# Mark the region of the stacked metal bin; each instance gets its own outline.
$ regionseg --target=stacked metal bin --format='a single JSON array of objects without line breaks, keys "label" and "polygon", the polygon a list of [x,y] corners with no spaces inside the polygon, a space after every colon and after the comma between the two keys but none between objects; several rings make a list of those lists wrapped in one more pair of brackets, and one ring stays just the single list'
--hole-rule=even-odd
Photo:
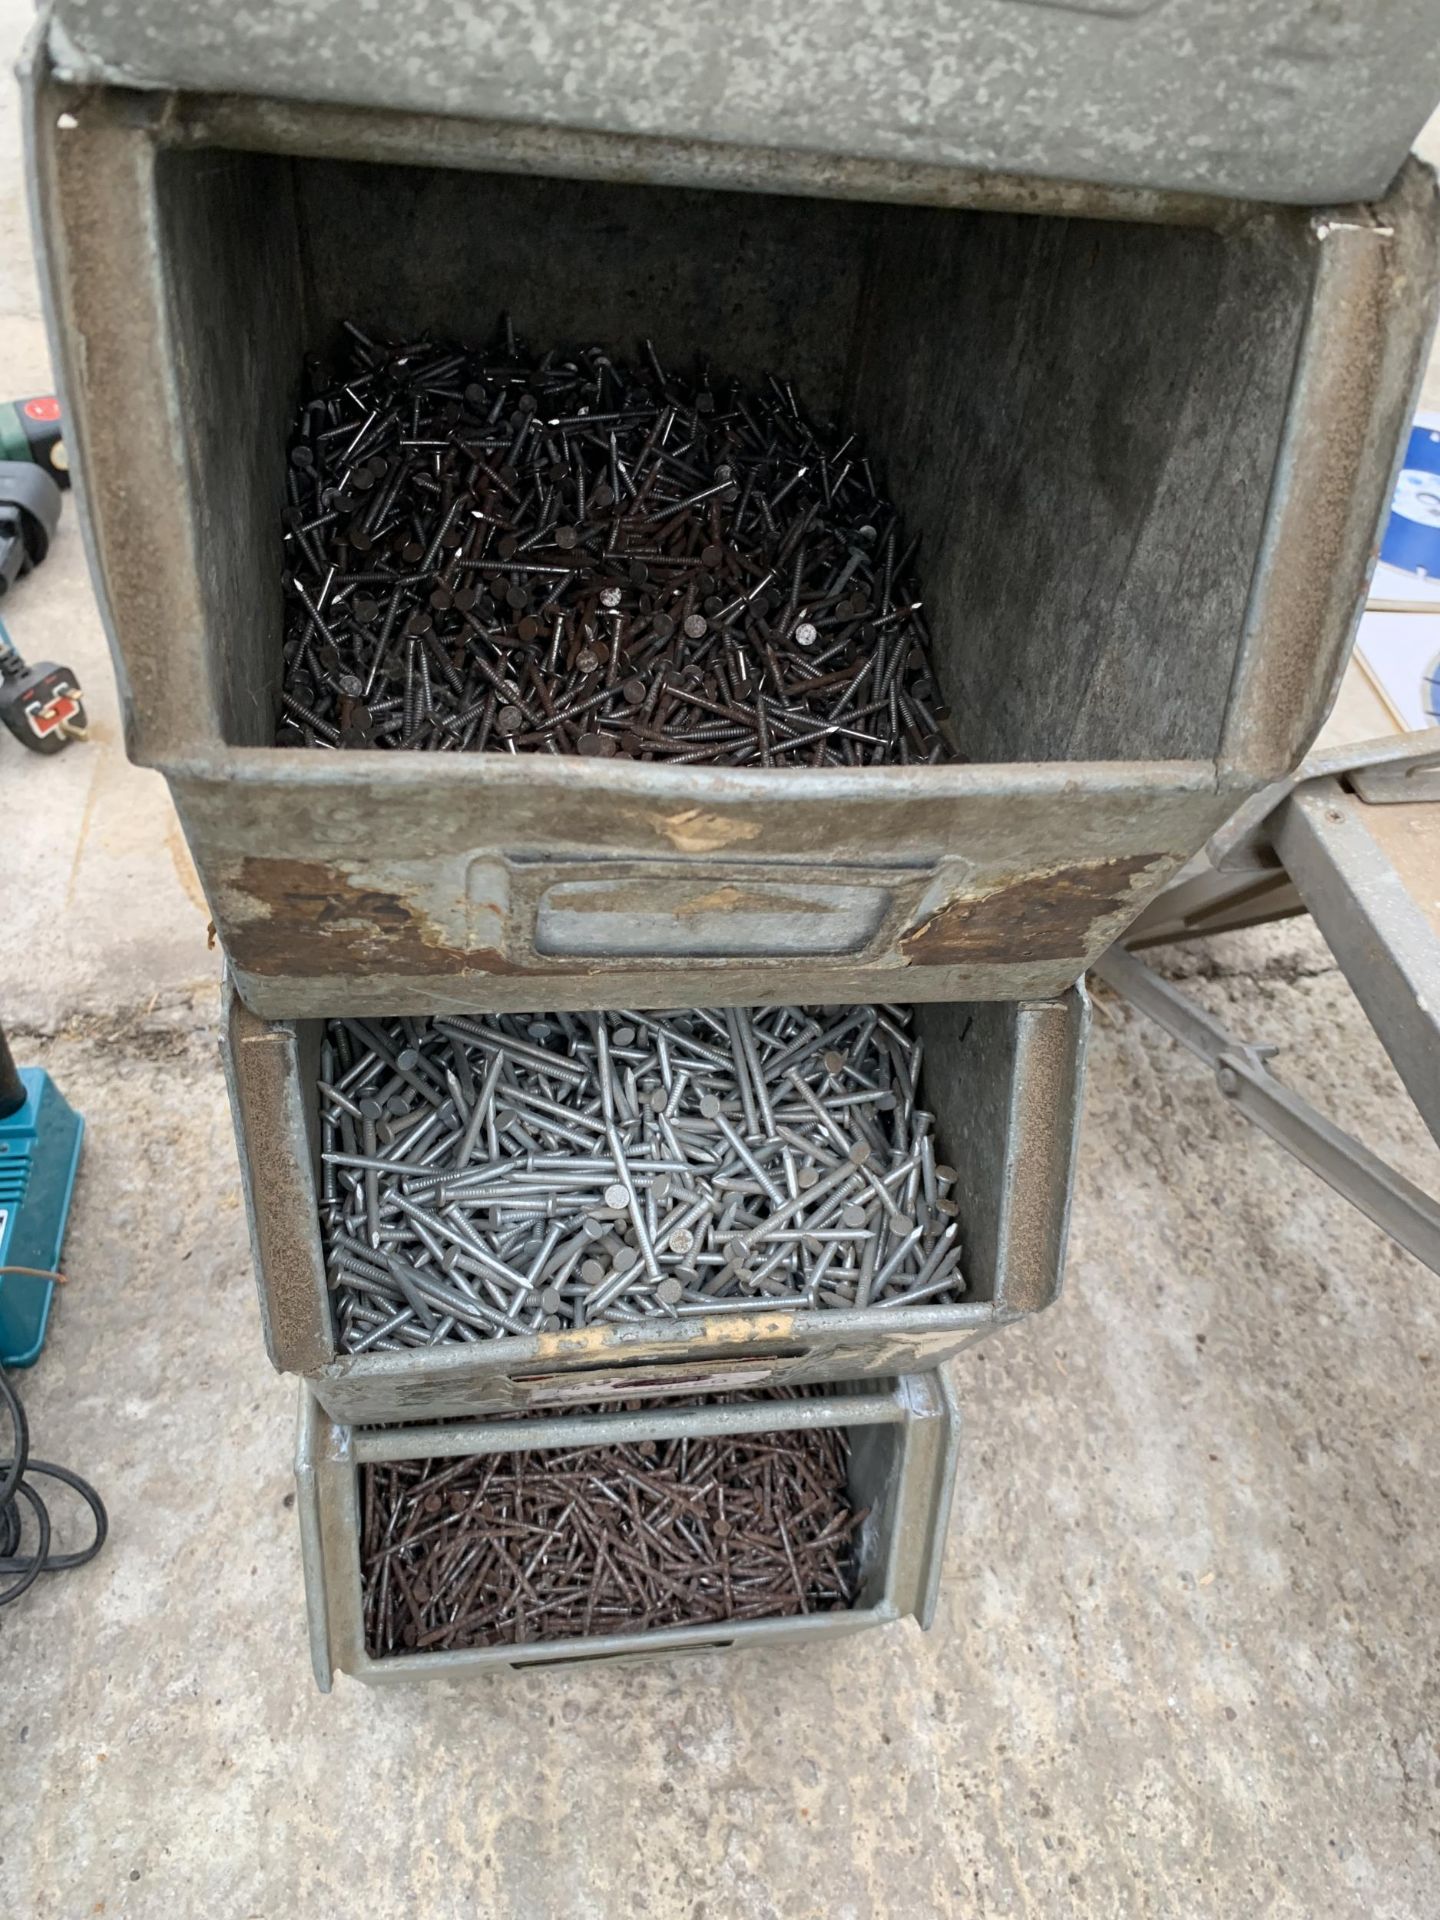
[{"label": "stacked metal bin", "polygon": [[[673,122],[634,127],[598,63],[527,120],[505,118],[466,61],[390,61],[413,9],[348,18],[323,102],[296,96],[282,8],[228,15],[151,0],[121,15],[72,0],[38,33],[28,73],[33,191],[79,497],[121,686],[130,754],[167,777],[230,964],[227,1058],[270,1357],[306,1382],[299,1455],[315,1662],[375,1677],[447,1670],[451,1657],[368,1660],[355,1629],[357,1461],[500,1446],[492,1416],[628,1395],[662,1404],[656,1422],[717,1421],[675,1399],[742,1387],[849,1382],[832,1400],[773,1403],[779,1428],[802,1406],[889,1437],[854,1454],[876,1519],[858,1622],[929,1608],[954,1466],[953,1409],[933,1370],[969,1340],[1050,1304],[1060,1283],[1083,1050],[1082,972],[1239,803],[1301,757],[1338,684],[1427,335],[1436,276],[1433,180],[1418,164],[1327,146],[1327,166],[1369,200],[1314,211],[1290,157],[1196,165],[1197,143],[1155,135],[1150,185],[1074,185],[1052,164],[966,149],[953,113],[897,149],[860,117],[846,137],[791,96],[772,140],[669,89]],[[789,771],[276,747],[284,449],[304,363],[350,317],[385,334],[471,336],[502,303],[532,341],[652,339],[663,359],[705,355],[744,378],[782,364],[813,401],[862,433],[921,549],[937,669],[962,758],[955,765]],[[939,1136],[957,1172],[968,1294],[960,1306],[817,1313],[766,1310],[661,1326],[607,1325],[400,1354],[338,1352],[316,1211],[318,1039],[327,1016],[882,1001],[915,1005]],[[1064,30],[1093,37],[1141,32],[1125,11]],[[925,29],[969,34],[972,8]],[[409,26],[444,39],[432,7]]]},{"label": "stacked metal bin", "polygon": [[[925,1629],[933,1619],[959,1458],[960,1421],[954,1391],[943,1373],[930,1372],[866,1382],[821,1398],[682,1408],[659,1402],[652,1411],[601,1415],[567,1412],[520,1427],[498,1421],[367,1430],[328,1418],[315,1395],[302,1396],[296,1466],[313,1669],[320,1688],[328,1691],[336,1670],[368,1682],[385,1682],[675,1651],[785,1644],[834,1637],[912,1617]],[[492,1455],[498,1451],[732,1437],[738,1434],[786,1435],[820,1426],[838,1429],[847,1437],[850,1497],[867,1515],[857,1543],[857,1599],[847,1610],[711,1624],[378,1657],[366,1645],[357,1547],[361,1529],[358,1472],[366,1464],[407,1459],[439,1460]]]},{"label": "stacked metal bin", "polygon": [[[965,1297],[957,1304],[805,1310],[757,1299],[753,1310],[591,1325],[390,1352],[344,1353],[338,1344],[333,1292],[320,1232],[318,1069],[323,1021],[266,1021],[227,993],[225,1051],[267,1346],[276,1367],[305,1377],[297,1467],[315,1675],[326,1688],[336,1667],[366,1680],[415,1678],[573,1657],[617,1657],[650,1647],[727,1646],[853,1630],[910,1615],[930,1624],[958,1460],[958,1410],[940,1365],[968,1343],[1050,1304],[1060,1288],[1078,1114],[1085,1019],[1083,992],[1074,988],[1051,1002],[928,1003],[915,1011],[927,1061],[923,1095],[935,1109],[937,1149],[956,1173],[952,1193],[964,1237]],[[852,1500],[868,1514],[857,1547],[858,1599],[847,1614],[583,1638],[572,1641],[381,1658],[366,1652],[360,1610],[359,1475],[366,1462],[479,1454],[504,1446],[618,1445],[635,1438],[789,1431],[818,1421],[842,1427],[849,1449]],[[827,1387],[825,1398],[746,1400],[740,1405],[674,1404],[814,1387]],[[653,1417],[602,1409],[653,1400]]]},{"label": "stacked metal bin", "polygon": [[338,1351],[319,1229],[317,1075],[320,1021],[266,1022],[229,996],[225,1049],[268,1351],[278,1369],[303,1375],[333,1417],[362,1425],[509,1411],[622,1393],[670,1393],[836,1381],[936,1367],[974,1340],[1052,1304],[1060,1289],[1077,1124],[1085,1021],[1083,995],[1075,988],[1051,1002],[925,1005],[916,1009],[917,1029],[927,1048],[923,1089],[937,1120],[937,1153],[956,1169],[955,1197],[964,1241],[965,1300],[957,1305],[802,1311],[757,1305],[755,1313],[636,1325],[601,1323],[569,1330],[404,1352],[346,1355]]},{"label": "stacked metal bin", "polygon": [[[515,174],[494,132],[454,120],[346,121],[298,104],[75,91],[43,78],[36,87],[36,175],[61,371],[92,549],[123,690],[131,755],[166,774],[235,977],[249,1006],[270,1016],[488,1005],[695,1004],[720,991],[732,1001],[1028,997],[1063,991],[1248,793],[1290,769],[1316,730],[1337,683],[1424,338],[1434,269],[1431,176],[1413,165],[1378,206],[1334,214],[943,175],[920,206],[906,174],[860,198],[803,199],[803,167],[762,193]],[[341,320],[460,336],[492,318],[498,290],[531,339],[652,337],[662,357],[707,352],[743,377],[778,364],[865,435],[921,548],[939,675],[964,763],[934,767],[786,772],[592,763],[550,756],[330,754],[275,748],[284,448],[306,350],[328,344]],[[550,167],[587,165],[560,145]]]}]

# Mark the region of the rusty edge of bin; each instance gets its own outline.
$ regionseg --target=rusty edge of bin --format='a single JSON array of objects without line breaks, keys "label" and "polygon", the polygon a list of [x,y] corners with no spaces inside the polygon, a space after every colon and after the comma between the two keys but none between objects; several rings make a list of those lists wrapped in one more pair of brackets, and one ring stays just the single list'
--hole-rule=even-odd
[{"label": "rusty edge of bin", "polygon": [[612,1393],[629,1377],[640,1394],[674,1390],[634,1368],[698,1367],[692,1389],[703,1390],[705,1372],[767,1368],[770,1379],[831,1379],[848,1372],[913,1371],[937,1366],[972,1340],[1044,1309],[1058,1297],[1064,1267],[1089,1011],[1083,986],[1057,1000],[1016,1005],[991,1298],[949,1305],[804,1312],[766,1310],[649,1326],[601,1326],[399,1353],[347,1356],[336,1351],[315,1184],[317,1144],[303,1084],[306,1070],[297,1023],[268,1023],[251,1013],[227,982],[223,1023],[225,1061],[267,1353],[276,1369],[308,1377],[332,1414],[349,1419],[387,1420],[500,1409],[515,1402],[514,1385],[588,1386]]},{"label": "rusty edge of bin", "polygon": [[[660,1409],[650,1412],[423,1426],[394,1431],[358,1429],[329,1419],[308,1385],[301,1384],[295,1465],[302,1559],[312,1663],[319,1690],[330,1692],[336,1670],[368,1683],[439,1679],[526,1666],[833,1638],[913,1615],[922,1631],[933,1621],[957,1474],[961,1421],[953,1385],[942,1372],[857,1383],[821,1398]],[[527,1450],[548,1446],[607,1445],[688,1435],[697,1438],[820,1427],[894,1427],[898,1435],[882,1488],[864,1491],[873,1513],[861,1536],[868,1574],[879,1579],[879,1597],[847,1612],[683,1627],[375,1659],[365,1651],[360,1562],[359,1466],[367,1462]]]},{"label": "rusty edge of bin", "polygon": [[1316,266],[1221,743],[1221,775],[1281,776],[1299,763],[1333,705],[1350,653],[1428,357],[1440,280],[1440,225],[1432,168],[1412,157],[1383,201],[1367,206],[1320,210],[1310,215]]},{"label": "rusty edge of bin", "polygon": [[1017,1010],[1015,1071],[1012,1076],[1003,1178],[1004,1202],[995,1294],[999,1317],[1010,1320],[1041,1311],[1055,1301],[1062,1285],[1071,1209],[1091,1005],[1082,982],[1062,1000],[1020,1004]]},{"label": "rusty edge of bin", "polygon": [[[112,598],[123,605],[125,630],[164,635],[199,631],[203,624],[194,520],[153,511],[157,500],[185,500],[188,433],[163,370],[171,358],[152,171],[162,147],[218,143],[276,151],[490,169],[1188,225],[1302,243],[1314,255],[1314,282],[1253,594],[1230,693],[1219,778],[1274,778],[1289,770],[1317,730],[1345,659],[1357,609],[1355,592],[1423,358],[1436,272],[1432,173],[1412,159],[1384,200],[1327,213],[1161,192],[1130,191],[936,168],[250,99],[71,87],[55,78],[41,33],[23,60],[31,214],[84,539],[119,679],[129,753],[141,763],[168,766],[199,754],[220,767],[233,752],[220,744],[216,692],[199,649],[163,647],[126,661],[118,649]],[[108,479],[106,514],[97,521],[89,495],[92,429]],[[86,400],[103,386],[104,422],[90,420]],[[945,793],[948,769],[931,769],[933,792]]]},{"label": "rusty edge of bin", "polygon": [[[333,755],[258,748],[229,750],[224,776],[170,765],[171,792],[243,998],[266,1017],[611,1006],[1042,997],[1063,992],[1233,808],[1237,794],[1219,792],[1209,763],[1106,763],[791,771],[781,806],[759,772],[632,766],[604,806],[583,756],[497,756],[481,771],[458,755],[376,754],[362,767],[336,768]],[[885,902],[864,946],[811,952],[782,941],[722,957],[686,946],[690,907],[717,919],[729,893],[773,901],[784,888],[816,881]],[[570,880],[603,885],[605,911],[626,928],[656,875],[689,890],[666,932],[632,950],[547,953],[537,939],[543,902]],[[475,778],[483,772],[486,847],[475,847]],[[934,791],[933,774],[949,771],[944,794]]]}]

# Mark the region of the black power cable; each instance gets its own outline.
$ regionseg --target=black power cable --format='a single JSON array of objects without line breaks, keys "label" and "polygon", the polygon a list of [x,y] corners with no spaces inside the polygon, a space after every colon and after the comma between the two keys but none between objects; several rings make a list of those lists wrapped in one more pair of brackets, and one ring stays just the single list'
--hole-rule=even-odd
[{"label": "black power cable", "polygon": [[[82,1566],[97,1555],[108,1533],[108,1515],[99,1494],[80,1475],[52,1463],[30,1458],[28,1423],[21,1403],[4,1372],[0,1368],[0,1400],[13,1428],[14,1446],[11,1458],[0,1458],[0,1575],[18,1576],[0,1591],[0,1607],[18,1599],[43,1573],[58,1572]],[[26,1476],[37,1475],[57,1480],[79,1494],[94,1515],[95,1531],[93,1541],[77,1552],[51,1554],[52,1527],[48,1507]],[[18,1501],[23,1497],[34,1518],[37,1536],[32,1553],[20,1552],[24,1516]]]}]

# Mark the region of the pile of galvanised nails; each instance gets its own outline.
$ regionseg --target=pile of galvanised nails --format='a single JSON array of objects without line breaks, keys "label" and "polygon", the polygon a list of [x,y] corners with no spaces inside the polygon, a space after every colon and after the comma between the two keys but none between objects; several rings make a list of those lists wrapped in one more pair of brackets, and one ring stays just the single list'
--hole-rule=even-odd
[{"label": "pile of galvanised nails", "polygon": [[331,1021],[321,1053],[322,1227],[342,1350],[353,1353],[538,1333],[589,1324],[784,1309],[863,1309],[955,1300],[963,1290],[952,1169],[937,1162],[932,1117],[918,1105],[921,1050],[904,1009],[876,1006],[845,1009],[778,1008]]},{"label": "pile of galvanised nails", "polygon": [[775,767],[935,763],[952,758],[922,610],[909,573],[914,553],[855,438],[808,418],[787,380],[748,392],[733,381],[663,368],[646,342],[644,365],[620,365],[598,348],[532,358],[507,329],[491,353],[429,343],[380,344],[350,325],[351,366],[304,404],[290,452],[285,536],[287,619],[279,745],[580,753],[660,762]]},{"label": "pile of galvanised nails", "polygon": [[848,1443],[841,1431],[816,1428],[769,1433],[473,1456],[363,1467],[361,1482],[361,1566],[367,1651],[371,1658],[848,1609],[855,1603],[858,1582],[854,1538],[866,1514],[853,1508],[847,1492]]}]

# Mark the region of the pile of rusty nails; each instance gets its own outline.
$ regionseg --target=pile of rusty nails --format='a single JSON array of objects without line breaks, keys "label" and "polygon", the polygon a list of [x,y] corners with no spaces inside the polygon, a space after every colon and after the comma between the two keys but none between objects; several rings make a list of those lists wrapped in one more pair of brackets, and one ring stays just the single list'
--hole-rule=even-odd
[{"label": "pile of rusty nails", "polygon": [[937,763],[951,758],[924,615],[909,575],[914,553],[855,438],[808,419],[788,381],[771,377],[762,390],[662,367],[648,341],[640,367],[615,363],[599,348],[533,358],[505,323],[492,353],[424,342],[383,344],[348,323],[352,365],[303,406],[289,456],[285,525],[287,629],[278,745],[572,753],[662,762],[777,767]]},{"label": "pile of rusty nails", "polygon": [[539,1333],[592,1324],[783,1309],[861,1309],[955,1300],[963,1290],[952,1168],[937,1162],[933,1118],[918,1105],[921,1050],[906,1009],[880,1005],[497,1016],[330,1022],[320,1051],[321,1223],[341,1350],[354,1353]]},{"label": "pile of rusty nails", "polygon": [[834,1427],[438,1459],[362,1467],[362,1570],[366,1647],[371,1657],[552,1640],[849,1609],[857,1596],[855,1534],[865,1517],[847,1497],[847,1441]]}]

